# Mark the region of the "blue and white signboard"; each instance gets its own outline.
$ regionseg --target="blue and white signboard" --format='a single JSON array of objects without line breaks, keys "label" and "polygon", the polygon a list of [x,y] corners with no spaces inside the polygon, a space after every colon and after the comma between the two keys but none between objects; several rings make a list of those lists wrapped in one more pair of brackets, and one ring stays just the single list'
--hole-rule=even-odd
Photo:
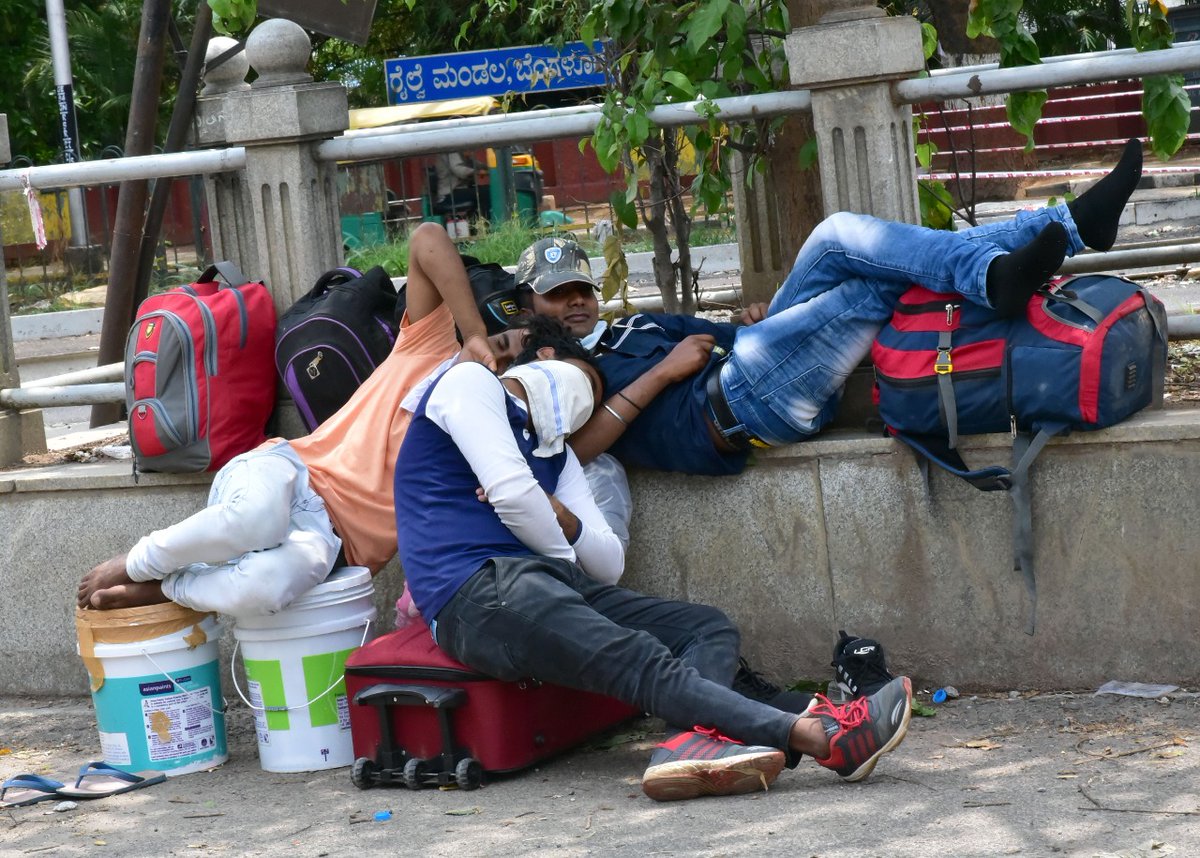
[{"label": "blue and white signboard", "polygon": [[569,42],[560,51],[550,46],[532,46],[391,59],[384,61],[389,105],[538,90],[557,90],[604,85],[605,77],[599,55],[603,43]]}]

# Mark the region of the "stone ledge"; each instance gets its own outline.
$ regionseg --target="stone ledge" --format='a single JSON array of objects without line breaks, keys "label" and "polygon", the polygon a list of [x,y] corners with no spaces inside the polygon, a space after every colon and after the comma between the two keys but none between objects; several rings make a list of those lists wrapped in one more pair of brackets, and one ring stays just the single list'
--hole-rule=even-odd
[{"label": "stone ledge", "polygon": [[56,491],[84,491],[88,490],[154,488],[177,486],[188,486],[212,483],[213,473],[185,474],[173,474],[146,472],[139,473],[135,482],[130,460],[111,460],[90,463],[70,463],[18,470],[0,471],[0,494]]},{"label": "stone ledge", "polygon": [[[141,472],[135,484],[129,461],[112,460],[103,462],[55,465],[40,468],[0,471],[0,493],[134,488],[145,487],[186,486],[211,483],[213,473],[177,474]],[[1050,440],[1048,448],[1067,446],[1177,440],[1200,438],[1200,408],[1170,408],[1145,411],[1116,426],[1092,432],[1079,432]],[[892,439],[863,431],[842,429],[826,432],[807,442],[754,452],[751,464],[782,463],[792,460],[807,460],[831,457],[871,456],[895,452],[898,443]],[[962,448],[966,453],[973,450],[1009,449],[1012,439],[1006,434],[964,436]]]}]

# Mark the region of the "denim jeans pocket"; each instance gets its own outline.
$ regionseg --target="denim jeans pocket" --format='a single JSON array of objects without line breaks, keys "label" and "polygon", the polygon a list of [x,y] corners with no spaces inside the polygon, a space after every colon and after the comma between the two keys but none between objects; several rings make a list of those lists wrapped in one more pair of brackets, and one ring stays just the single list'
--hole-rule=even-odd
[{"label": "denim jeans pocket", "polygon": [[819,431],[832,416],[833,409],[841,395],[849,374],[817,363],[799,376],[787,380],[762,395],[763,402],[775,416],[798,434],[795,440]]}]

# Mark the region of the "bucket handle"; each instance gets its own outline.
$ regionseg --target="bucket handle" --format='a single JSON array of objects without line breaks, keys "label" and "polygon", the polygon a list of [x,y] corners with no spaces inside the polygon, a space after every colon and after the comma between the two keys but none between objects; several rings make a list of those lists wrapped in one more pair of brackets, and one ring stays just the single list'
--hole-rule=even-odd
[{"label": "bucket handle", "polygon": [[[190,690],[179,684],[168,672],[163,669],[145,649],[139,651],[174,687],[184,694],[188,696],[203,694],[203,689]],[[209,707],[213,713],[222,716],[227,713],[229,706],[228,702],[222,694],[221,700],[222,704],[222,708],[218,709],[209,704]]]},{"label": "bucket handle", "polygon": [[[257,712],[286,712],[304,709],[321,700],[336,688],[345,679],[345,671],[323,692],[302,704],[291,706],[254,706],[239,685],[236,667],[238,650],[240,646],[240,640],[236,639],[231,658],[230,671],[235,690],[242,701],[247,707]],[[368,619],[364,623],[363,636],[359,646],[364,646],[370,632],[372,620]]]}]

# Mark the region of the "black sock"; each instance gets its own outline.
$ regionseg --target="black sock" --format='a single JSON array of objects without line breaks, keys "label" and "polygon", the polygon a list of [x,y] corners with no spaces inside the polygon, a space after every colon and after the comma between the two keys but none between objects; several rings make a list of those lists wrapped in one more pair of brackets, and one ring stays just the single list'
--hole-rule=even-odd
[{"label": "black sock", "polygon": [[1140,180],[1143,160],[1141,141],[1135,138],[1126,142],[1122,156],[1114,169],[1068,205],[1082,240],[1088,247],[1101,251],[1109,250],[1115,241],[1119,219],[1126,203]]},{"label": "black sock", "polygon": [[1011,317],[1020,315],[1030,298],[1057,270],[1065,258],[1069,236],[1061,223],[1051,222],[1035,238],[1021,248],[992,260],[987,271],[986,286],[988,301],[1001,316]]}]

